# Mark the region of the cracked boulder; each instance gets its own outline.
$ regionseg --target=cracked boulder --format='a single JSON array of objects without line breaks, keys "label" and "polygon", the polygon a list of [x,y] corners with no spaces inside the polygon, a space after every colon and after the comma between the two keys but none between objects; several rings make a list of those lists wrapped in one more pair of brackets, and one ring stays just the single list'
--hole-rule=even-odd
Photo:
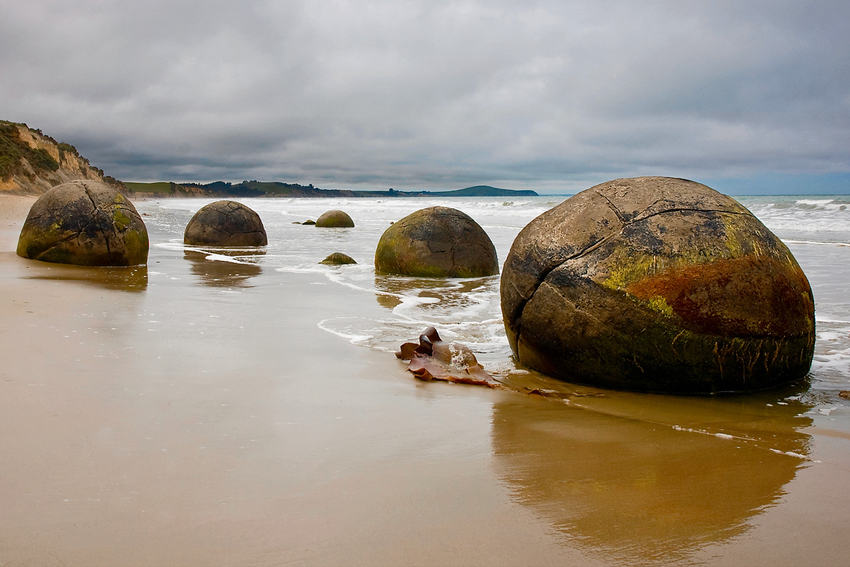
[{"label": "cracked boulder", "polygon": [[375,268],[378,273],[423,277],[455,277],[464,278],[488,276],[498,274],[499,269],[495,247],[486,233],[471,217],[460,211],[452,208],[436,206],[416,211],[390,226],[382,235],[377,246],[375,257]]},{"label": "cracked boulder", "polygon": [[232,247],[243,246],[263,246],[268,244],[266,231],[258,214],[248,207],[238,202],[227,200],[221,200],[209,204],[201,208],[188,223],[184,233],[184,243],[191,245]]},{"label": "cracked boulder", "polygon": [[517,237],[506,260],[501,281],[501,305],[507,335],[514,354],[523,365],[564,381],[625,390],[673,393],[705,393],[753,391],[793,381],[806,375],[811,365],[815,338],[814,302],[809,282],[788,248],[742,205],[706,186],[682,179],[646,177],[610,181],[583,191],[533,220]]},{"label": "cracked boulder", "polygon": [[316,220],[315,225],[316,227],[325,228],[350,228],[355,226],[354,222],[348,214],[340,210],[331,210],[324,213]]},{"label": "cracked boulder", "polygon": [[141,217],[128,199],[112,187],[99,181],[84,180],[70,182],[56,186],[46,192],[33,204],[22,228],[17,247],[17,254],[22,257],[50,262],[94,266],[125,266],[145,264],[147,260],[149,242],[146,227]]}]

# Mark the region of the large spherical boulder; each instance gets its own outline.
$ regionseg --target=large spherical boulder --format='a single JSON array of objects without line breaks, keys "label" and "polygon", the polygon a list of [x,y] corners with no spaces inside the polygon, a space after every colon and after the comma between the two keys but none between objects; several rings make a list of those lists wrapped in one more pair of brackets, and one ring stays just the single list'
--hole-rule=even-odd
[{"label": "large spherical boulder", "polygon": [[227,200],[220,200],[200,208],[187,225],[184,235],[184,243],[192,245],[229,247],[236,246],[265,246],[268,242],[266,232],[258,214],[248,207],[238,202]]},{"label": "large spherical boulder", "polygon": [[377,246],[375,258],[376,271],[380,273],[430,277],[478,277],[498,274],[499,268],[495,247],[486,233],[471,217],[456,209],[437,206],[416,211],[390,226],[382,235]]},{"label": "large spherical boulder", "polygon": [[32,206],[22,228],[17,247],[17,254],[22,257],[51,262],[93,266],[127,266],[147,263],[149,244],[146,226],[131,202],[114,188],[102,182],[89,180],[70,182],[56,186],[44,193]]},{"label": "large spherical boulder", "polygon": [[814,305],[810,284],[788,248],[740,203],[703,185],[682,179],[648,177],[614,180],[583,191],[533,220],[517,237],[506,260],[501,282],[502,312],[510,345],[521,364],[566,381],[627,390],[679,393],[707,393],[763,389],[804,377],[811,365],[815,336]]},{"label": "large spherical boulder", "polygon": [[331,210],[324,213],[316,220],[315,225],[316,227],[333,228],[350,228],[355,226],[354,222],[348,214],[340,210]]}]

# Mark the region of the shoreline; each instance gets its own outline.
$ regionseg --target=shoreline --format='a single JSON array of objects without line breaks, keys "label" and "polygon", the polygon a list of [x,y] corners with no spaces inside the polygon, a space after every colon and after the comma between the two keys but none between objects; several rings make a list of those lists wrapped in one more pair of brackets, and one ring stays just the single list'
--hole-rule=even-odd
[{"label": "shoreline", "polygon": [[[850,405],[799,401],[805,386],[735,397],[675,397],[606,391],[602,397],[576,395],[565,401],[475,387],[417,381],[392,354],[356,345],[321,328],[323,321],[389,320],[392,312],[370,293],[333,282],[321,273],[212,261],[187,254],[154,223],[150,260],[145,268],[88,268],[20,259],[14,251],[20,228],[35,197],[0,196],[0,448],[4,461],[0,506],[0,563],[16,565],[278,565],[283,563],[337,565],[594,565],[657,564],[754,565],[843,564],[845,527],[850,518]],[[280,226],[303,235],[285,219]],[[168,221],[180,224],[188,210]]]},{"label": "shoreline", "polygon": [[22,226],[33,203],[38,199],[39,195],[12,195],[0,193],[0,251],[5,251],[10,250],[14,252],[17,246],[17,241]]}]

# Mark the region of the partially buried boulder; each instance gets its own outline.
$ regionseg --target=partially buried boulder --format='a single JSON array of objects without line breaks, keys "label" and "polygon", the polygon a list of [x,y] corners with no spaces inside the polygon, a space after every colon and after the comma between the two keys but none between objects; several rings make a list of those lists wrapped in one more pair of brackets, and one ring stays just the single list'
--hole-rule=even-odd
[{"label": "partially buried boulder", "polygon": [[350,228],[355,226],[354,222],[348,214],[340,210],[331,210],[324,213],[316,220],[315,225],[316,227],[333,228]]},{"label": "partially buried boulder", "polygon": [[708,393],[762,389],[804,377],[811,365],[815,336],[814,305],[810,284],[789,249],[740,203],[703,185],[682,179],[650,177],[614,180],[583,191],[533,220],[517,237],[506,260],[501,283],[502,312],[510,345],[519,361],[526,366],[567,381],[628,390],[676,393]]},{"label": "partially buried boulder", "polygon": [[131,202],[114,188],[100,181],[82,180],[58,185],[47,191],[33,204],[22,228],[17,247],[17,254],[23,257],[50,262],[94,266],[125,266],[145,264],[147,260],[149,241],[145,224]]},{"label": "partially buried boulder", "polygon": [[425,277],[480,277],[498,274],[499,268],[495,247],[486,233],[471,217],[460,211],[452,208],[436,206],[417,211],[391,225],[382,235],[377,246],[375,258],[375,268],[378,273]]},{"label": "partially buried boulder", "polygon": [[238,202],[227,200],[221,200],[209,204],[198,210],[186,227],[184,235],[184,243],[192,245],[229,247],[236,246],[265,246],[268,242],[266,232],[258,214],[248,207]]},{"label": "partially buried boulder", "polygon": [[329,255],[323,260],[318,264],[329,265],[343,265],[354,264],[358,263],[354,259],[347,255],[339,252],[336,252]]}]

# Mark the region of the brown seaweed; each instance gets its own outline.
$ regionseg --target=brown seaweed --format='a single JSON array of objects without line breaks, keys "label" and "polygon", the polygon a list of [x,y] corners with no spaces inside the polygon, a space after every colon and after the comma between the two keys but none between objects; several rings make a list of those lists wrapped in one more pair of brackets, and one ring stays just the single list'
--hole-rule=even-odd
[{"label": "brown seaweed", "polygon": [[607,397],[604,392],[566,392],[549,389],[511,386],[498,381],[483,369],[470,349],[466,346],[457,342],[448,343],[443,341],[434,327],[428,327],[420,334],[418,343],[409,342],[402,344],[399,351],[395,353],[398,359],[409,361],[407,369],[418,379],[424,381],[445,381],[453,383],[477,385],[529,395],[538,396],[567,403],[573,398],[594,398]]},{"label": "brown seaweed", "polygon": [[429,327],[419,336],[419,344],[413,343],[404,343],[395,355],[402,360],[409,360],[408,369],[417,378],[424,381],[438,380],[456,383],[485,386],[498,389],[504,387],[483,369],[469,348],[459,343],[447,343],[442,340],[434,327]]}]

